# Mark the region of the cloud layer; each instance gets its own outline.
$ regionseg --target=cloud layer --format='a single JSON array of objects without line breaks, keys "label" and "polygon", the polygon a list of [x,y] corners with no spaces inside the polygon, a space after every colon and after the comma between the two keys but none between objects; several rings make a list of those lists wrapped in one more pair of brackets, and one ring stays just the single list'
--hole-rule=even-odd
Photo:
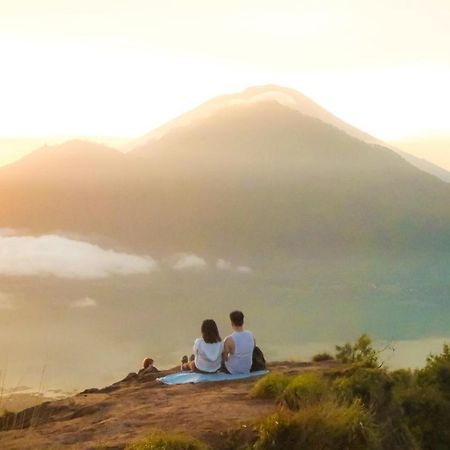
[{"label": "cloud layer", "polygon": [[175,270],[180,270],[199,269],[203,269],[207,267],[207,262],[202,258],[194,254],[180,254],[172,267]]},{"label": "cloud layer", "polygon": [[226,260],[222,259],[218,259],[216,262],[216,267],[218,270],[227,271],[235,271],[241,273],[248,274],[253,272],[253,270],[248,266],[244,265],[240,265],[236,267],[233,266],[232,263]]},{"label": "cloud layer", "polygon": [[30,236],[16,236],[0,235],[0,275],[17,276],[53,275],[58,277],[74,279],[96,279],[116,275],[144,274],[154,271],[158,266],[157,262],[149,256],[141,256],[102,249],[98,246],[87,242],[70,239],[56,235]]},{"label": "cloud layer", "polygon": [[[53,234],[40,236],[18,235],[14,229],[0,228],[0,276],[52,276],[69,279],[99,279],[114,275],[126,275],[151,273],[159,268],[159,263],[151,257],[120,252],[110,249],[104,249],[97,245],[81,240]],[[171,269],[177,271],[199,271],[207,269],[210,264],[202,257],[193,253],[180,253],[161,263]],[[236,266],[224,259],[217,259],[214,266],[216,270],[243,273],[252,273],[252,268],[240,264]],[[0,308],[6,309],[8,304],[5,298],[0,297]],[[73,305],[75,306],[96,306],[91,304],[87,305]]]}]

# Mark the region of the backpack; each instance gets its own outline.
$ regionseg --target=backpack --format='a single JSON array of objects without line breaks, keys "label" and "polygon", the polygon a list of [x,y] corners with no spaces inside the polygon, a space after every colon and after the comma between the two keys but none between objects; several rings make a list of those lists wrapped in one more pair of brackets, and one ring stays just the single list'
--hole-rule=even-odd
[{"label": "backpack", "polygon": [[259,347],[255,346],[253,352],[252,361],[252,365],[250,371],[254,371],[265,370],[266,368],[266,363],[265,358],[263,353]]}]

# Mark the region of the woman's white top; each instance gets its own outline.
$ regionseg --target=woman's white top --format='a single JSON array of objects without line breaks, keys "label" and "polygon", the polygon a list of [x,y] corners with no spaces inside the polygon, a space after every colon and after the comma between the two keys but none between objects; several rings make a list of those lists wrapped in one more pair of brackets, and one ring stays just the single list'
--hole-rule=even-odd
[{"label": "woman's white top", "polygon": [[228,355],[227,361],[225,361],[225,365],[228,371],[232,374],[249,373],[252,365],[253,350],[255,345],[253,334],[247,330],[238,332],[234,332],[229,336],[233,339],[235,346],[235,350],[233,354]]},{"label": "woman's white top", "polygon": [[215,372],[221,367],[223,348],[224,350],[224,345],[222,341],[215,343],[206,343],[203,338],[197,338],[194,343],[195,364],[198,369],[205,372]]}]

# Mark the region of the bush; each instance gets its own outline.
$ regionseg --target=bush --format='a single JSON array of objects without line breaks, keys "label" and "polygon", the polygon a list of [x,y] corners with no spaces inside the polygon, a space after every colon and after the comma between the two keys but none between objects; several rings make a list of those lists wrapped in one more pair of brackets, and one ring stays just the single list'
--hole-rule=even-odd
[{"label": "bush", "polygon": [[[366,408],[372,411],[379,427],[381,441],[383,449],[394,450],[400,450],[413,449],[417,448],[415,441],[408,427],[400,404],[395,399],[394,392],[395,378],[390,375],[386,370],[382,369],[367,368],[356,366],[351,369],[342,377],[336,380],[333,384],[333,388],[340,400],[346,402],[351,402],[358,398]],[[402,380],[407,378],[407,371],[396,374],[396,378]]]},{"label": "bush", "polygon": [[435,386],[416,386],[402,392],[399,400],[405,414],[406,421],[410,430],[418,442],[423,450],[445,450],[450,449],[450,405]]},{"label": "bush", "polygon": [[393,376],[396,381],[394,392],[397,400],[403,409],[407,425],[423,450],[445,450],[450,449],[450,350],[448,345],[444,345],[442,355],[429,355],[425,368],[408,374],[403,371],[394,372]]},{"label": "bush", "polygon": [[296,410],[300,408],[300,406],[319,401],[326,396],[328,387],[327,383],[320,374],[313,372],[308,372],[292,378],[282,394],[282,402],[292,410]]},{"label": "bush", "polygon": [[448,400],[450,400],[450,348],[448,344],[444,344],[442,353],[438,355],[430,355],[427,359],[427,363],[424,369],[418,372],[418,380],[420,384],[425,385],[431,384],[437,387]]},{"label": "bush", "polygon": [[317,362],[327,361],[334,360],[334,357],[328,353],[325,352],[314,355],[312,358],[312,361]]},{"label": "bush", "polygon": [[191,437],[182,434],[168,433],[154,433],[148,437],[126,447],[126,450],[207,450],[208,448],[205,444]]},{"label": "bush", "polygon": [[290,379],[287,375],[278,372],[274,372],[265,376],[256,382],[251,392],[251,396],[259,398],[279,398],[289,383]]},{"label": "bush", "polygon": [[372,409],[377,413],[383,414],[386,407],[391,403],[393,396],[392,388],[394,384],[393,380],[385,370],[370,368],[356,367],[349,371],[342,377],[335,380],[332,387],[340,399],[349,402],[353,401],[356,398],[360,399],[365,406]]},{"label": "bush", "polygon": [[375,450],[380,448],[380,443],[372,417],[364,408],[361,403],[357,401],[347,406],[340,405],[328,401],[309,405],[295,413],[284,411],[270,416],[261,423],[259,430],[259,436],[254,448],[258,450],[335,450],[339,449],[356,450]]},{"label": "bush", "polygon": [[377,351],[371,346],[372,342],[370,338],[367,334],[362,334],[354,344],[347,343],[342,346],[336,346],[336,359],[344,363],[357,363],[362,366],[367,367],[376,367],[380,364],[378,362]]},{"label": "bush", "polygon": [[399,387],[406,388],[413,386],[415,382],[415,376],[411,369],[398,369],[389,373],[393,381],[395,389]]}]

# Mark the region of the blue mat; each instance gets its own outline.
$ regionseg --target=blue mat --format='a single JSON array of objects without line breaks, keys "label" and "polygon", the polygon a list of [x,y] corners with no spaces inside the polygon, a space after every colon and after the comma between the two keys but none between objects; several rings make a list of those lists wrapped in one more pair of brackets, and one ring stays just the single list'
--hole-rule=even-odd
[{"label": "blue mat", "polygon": [[263,370],[261,371],[257,371],[246,374],[235,374],[217,373],[207,374],[191,372],[181,372],[165,376],[156,380],[168,385],[185,384],[192,383],[211,382],[224,381],[244,379],[248,378],[261,376],[267,374],[269,370]]}]

